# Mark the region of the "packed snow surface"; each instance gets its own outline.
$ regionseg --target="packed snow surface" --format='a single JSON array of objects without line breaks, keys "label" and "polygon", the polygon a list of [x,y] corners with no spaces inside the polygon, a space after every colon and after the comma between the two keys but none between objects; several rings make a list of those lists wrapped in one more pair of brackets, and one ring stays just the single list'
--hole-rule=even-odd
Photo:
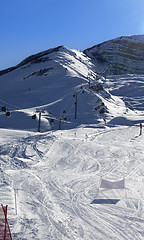
[{"label": "packed snow surface", "polygon": [[[97,77],[93,70],[93,65],[85,55],[79,51],[62,48],[56,57],[55,53],[49,55],[49,70],[46,64],[46,59],[39,63],[29,64],[1,76],[0,80],[2,84],[0,104],[7,106],[11,113],[11,117],[6,117],[3,111],[0,115],[0,203],[8,206],[8,220],[13,239],[18,240],[46,240],[63,240],[67,239],[74,240],[144,240],[144,234],[144,136],[140,134],[140,125],[144,120],[144,92],[143,87],[144,75],[136,75],[109,76],[94,80],[91,74],[90,82],[94,87],[89,88],[89,81],[87,77],[90,68],[92,75]],[[126,188],[118,189],[106,189],[100,187],[102,180],[113,182],[124,181]],[[90,204],[96,199],[118,199],[117,204]],[[42,113],[41,130],[38,133],[38,113],[35,108],[46,110]],[[75,116],[74,99],[73,94],[79,91],[77,118]],[[62,120],[60,130],[59,125],[58,110],[67,116],[67,121]],[[37,119],[32,121],[31,117],[35,111],[37,115]],[[55,121],[53,126],[49,123],[52,116]],[[101,107],[106,108],[104,112],[100,111]],[[52,111],[52,115],[48,111]]]},{"label": "packed snow surface", "polygon": [[[65,130],[40,134],[21,131],[5,130],[1,130],[0,134],[1,140],[1,177],[0,200],[3,204],[8,204],[8,217],[13,239],[116,239],[144,239],[143,227],[144,221],[144,193],[143,189],[144,175],[143,149],[144,137],[139,135],[139,126],[119,126],[113,127],[100,125],[93,127],[81,127],[74,130]],[[112,181],[125,180],[126,189],[115,189],[109,190],[100,188],[100,182],[102,178]],[[90,203],[95,199],[121,199],[116,205],[104,204],[95,205]]]}]

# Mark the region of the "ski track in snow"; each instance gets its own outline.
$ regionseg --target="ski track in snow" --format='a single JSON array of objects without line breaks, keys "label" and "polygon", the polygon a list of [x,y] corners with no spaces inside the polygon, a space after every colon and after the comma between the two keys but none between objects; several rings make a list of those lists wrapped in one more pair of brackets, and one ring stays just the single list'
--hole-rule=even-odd
[{"label": "ski track in snow", "polygon": [[[133,188],[132,183],[135,184],[135,178],[142,177],[138,184],[142,183],[144,173],[142,169],[143,165],[143,136],[137,138],[134,142],[130,140],[132,135],[135,135],[136,128],[131,127],[131,131],[128,127],[115,127],[115,128],[104,130],[95,129],[85,138],[88,129],[79,129],[75,131],[71,130],[62,133],[57,133],[31,136],[12,138],[8,139],[8,143],[3,145],[1,155],[1,181],[0,200],[9,205],[8,210],[8,216],[10,225],[14,239],[91,239],[116,239],[123,240],[137,239],[143,240],[143,225],[144,221],[143,206],[144,195],[141,187]],[[90,204],[94,198],[100,197],[105,198],[109,198],[110,192],[99,188],[100,178],[105,178],[118,180],[124,177],[126,181],[126,196],[124,191],[112,190],[113,197],[119,197],[121,201],[114,205],[94,205]],[[112,162],[106,162],[111,157]],[[123,137],[127,140],[123,143]],[[3,171],[4,167],[8,170]],[[136,163],[135,158],[138,159]]]},{"label": "ski track in snow", "polygon": [[[87,87],[90,61],[86,58],[82,61],[78,61],[82,54],[64,48],[64,52],[58,52],[58,58],[52,55],[48,62],[54,71],[47,72],[46,79],[44,76],[37,78],[35,83],[33,72],[38,71],[36,64],[32,64],[20,73],[23,85],[31,78],[32,84],[31,91],[28,90],[29,85],[21,86],[22,102],[30,95],[35,104],[37,97],[34,93],[38,91],[40,81],[44,81],[46,85],[42,87],[42,91],[46,88],[50,95],[49,104],[45,94],[41,94],[42,101],[41,105],[45,107],[47,112],[51,106],[55,114],[65,109],[69,119],[67,123],[61,122],[67,128],[72,128],[68,130],[59,130],[46,132],[50,126],[42,125],[44,133],[37,133],[37,121],[33,122],[25,114],[34,112],[36,108],[26,109],[31,101],[27,98],[23,111],[18,113],[18,107],[13,113],[15,117],[20,116],[16,122],[4,117],[5,113],[0,114],[3,126],[9,125],[9,129],[1,129],[0,134],[0,202],[4,205],[8,204],[8,219],[13,239],[18,240],[67,240],[144,240],[144,169],[144,136],[139,136],[139,123],[143,121],[143,80],[143,76],[111,76],[107,79],[102,78],[100,81],[108,91],[101,92],[93,91]],[[126,187],[125,189],[104,189],[99,187],[102,179],[117,181],[124,179]],[[78,95],[78,120],[73,120],[75,100],[72,95],[82,88],[86,97]],[[116,205],[104,204],[91,204],[92,200],[97,199],[121,199]],[[98,114],[99,108],[94,111],[101,103],[108,109],[106,123],[104,125],[104,115]],[[30,131],[14,130],[9,130],[14,127],[26,130],[28,126]],[[57,130],[59,122],[54,115]],[[42,65],[45,69],[47,65],[45,61]],[[7,81],[3,77],[3,85]],[[23,127],[20,120],[24,123],[28,119]],[[97,84],[91,78],[91,83]],[[80,120],[83,125],[78,125]],[[42,117],[47,119],[48,115]],[[84,61],[88,61],[86,66]],[[6,103],[1,100],[2,104]]]}]

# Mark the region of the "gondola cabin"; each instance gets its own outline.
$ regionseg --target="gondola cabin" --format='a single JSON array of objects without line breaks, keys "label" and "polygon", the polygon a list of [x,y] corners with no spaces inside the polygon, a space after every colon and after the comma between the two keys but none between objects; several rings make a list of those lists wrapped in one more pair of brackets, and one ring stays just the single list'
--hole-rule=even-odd
[{"label": "gondola cabin", "polygon": [[36,118],[36,114],[34,114],[33,116],[32,114],[32,119],[35,120]]},{"label": "gondola cabin", "polygon": [[5,106],[2,106],[1,109],[2,112],[6,112],[6,110],[7,110]]},{"label": "gondola cabin", "polygon": [[50,122],[50,124],[54,124],[54,119],[51,119]]},{"label": "gondola cabin", "polygon": [[9,111],[7,112],[6,113],[6,117],[10,117],[11,115]]}]

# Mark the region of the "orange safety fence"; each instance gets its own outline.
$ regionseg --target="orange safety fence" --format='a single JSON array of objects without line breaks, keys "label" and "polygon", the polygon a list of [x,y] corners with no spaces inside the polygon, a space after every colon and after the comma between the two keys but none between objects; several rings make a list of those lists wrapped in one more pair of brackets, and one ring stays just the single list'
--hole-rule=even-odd
[{"label": "orange safety fence", "polygon": [[11,234],[7,219],[7,205],[5,206],[1,205],[0,210],[0,240],[12,240]]}]

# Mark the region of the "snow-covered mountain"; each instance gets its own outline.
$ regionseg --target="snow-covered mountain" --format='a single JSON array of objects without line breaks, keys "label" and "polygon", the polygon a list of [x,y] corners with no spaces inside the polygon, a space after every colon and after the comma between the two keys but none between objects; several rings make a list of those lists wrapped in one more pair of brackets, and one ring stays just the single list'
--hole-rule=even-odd
[{"label": "snow-covered mountain", "polygon": [[[58,129],[60,119],[61,117],[63,128],[70,128],[78,125],[76,124],[96,123],[100,117],[100,119],[104,118],[104,114],[107,110],[103,100],[104,99],[111,96],[102,87],[103,79],[101,76],[97,81],[97,75],[94,71],[94,66],[89,58],[83,53],[77,50],[71,50],[64,47],[57,47],[57,48],[46,51],[29,57],[15,67],[5,70],[0,72],[0,82],[1,86],[0,91],[0,103],[1,107],[5,106],[11,113],[11,118],[6,118],[4,113],[1,114],[0,119],[0,123],[1,127],[23,129],[35,129],[38,124],[39,113],[36,114],[37,110],[46,109],[42,115],[42,131],[44,131],[52,128],[49,121],[54,120],[54,129]],[[35,113],[37,117],[35,122],[31,118]]]},{"label": "snow-covered mountain", "polygon": [[[108,73],[112,72],[115,67],[115,63],[109,60],[109,64],[110,68],[107,67],[107,63],[104,61],[100,62],[100,53],[94,53],[96,49],[102,50],[101,56],[104,58],[103,51],[104,48],[108,48],[112,58],[113,59],[120,43],[128,50],[131,51],[128,45],[140,47],[143,42],[142,36],[125,37],[107,42],[88,50],[84,53],[78,50],[72,50],[62,46],[55,48],[30,56],[14,67],[4,70],[0,72],[0,82],[1,86],[0,91],[0,106],[5,107],[11,114],[10,118],[6,117],[5,112],[1,112],[0,119],[0,126],[4,128],[19,129],[30,129],[37,132],[39,119],[39,112],[43,110],[41,121],[41,131],[46,131],[52,129],[67,129],[75,127],[80,124],[93,124],[103,122],[105,118],[109,121],[121,113],[123,115],[126,111],[125,103],[119,98],[112,96],[105,77]],[[94,54],[99,59],[97,62],[90,58]],[[132,67],[132,63],[127,66],[127,72]],[[142,73],[142,61],[141,68],[138,73]],[[122,61],[119,58],[119,67]],[[115,107],[115,112],[112,111],[114,105]],[[35,120],[32,119],[32,116],[36,116]],[[136,64],[132,71],[136,71],[135,68]]]},{"label": "snow-covered mountain", "polygon": [[[107,62],[91,59],[91,54],[88,50],[84,53],[78,50],[71,50],[63,46],[61,46],[29,57],[16,66],[0,72],[0,105],[4,111],[0,111],[0,204],[8,205],[8,220],[13,240],[95,240],[144,240],[143,226],[144,222],[144,162],[143,152],[144,141],[143,128],[140,136],[140,123],[144,124],[144,75],[139,73],[118,75],[108,75],[108,70],[104,78]],[[41,111],[40,133],[38,130]],[[139,35],[137,42],[143,41]],[[96,204],[92,204],[95,199]]]},{"label": "snow-covered mountain", "polygon": [[105,67],[107,74],[124,74],[128,73],[135,74],[133,73],[142,74],[144,73],[144,35],[135,35],[133,36],[120,37],[103,43],[102,43],[85,50],[84,53],[86,54],[93,59],[96,65],[101,65],[101,67]]}]

